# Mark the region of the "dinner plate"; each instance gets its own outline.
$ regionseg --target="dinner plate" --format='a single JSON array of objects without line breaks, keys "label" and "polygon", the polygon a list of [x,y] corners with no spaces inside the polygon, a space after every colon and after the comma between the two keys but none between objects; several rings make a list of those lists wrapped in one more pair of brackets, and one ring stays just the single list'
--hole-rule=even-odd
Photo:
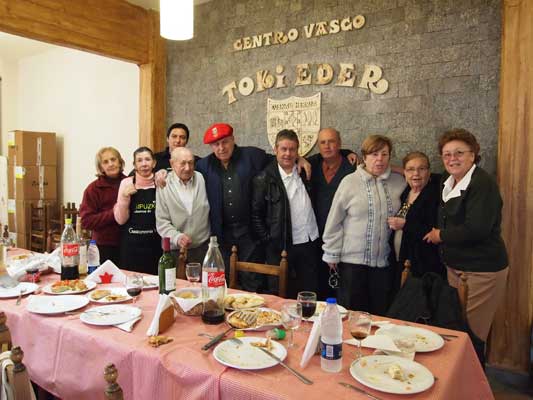
[{"label": "dinner plate", "polygon": [[[226,296],[224,301],[226,310],[240,310],[248,308],[260,307],[265,304],[265,299],[257,294],[245,293],[237,293],[231,294]],[[228,297],[234,297],[241,306],[236,307],[235,305],[231,306],[232,305],[226,305]],[[245,303],[240,301],[246,298],[252,298],[257,301],[251,306]]]},{"label": "dinner plate", "polygon": [[107,326],[121,324],[139,317],[142,313],[141,309],[137,307],[125,305],[110,305],[95,307],[85,311],[80,316],[80,320],[85,323],[92,325]]},{"label": "dinner plate", "polygon": [[150,275],[147,275],[143,276],[143,290],[157,289],[159,286],[159,277],[157,276]]},{"label": "dinner plate", "polygon": [[415,340],[415,352],[429,352],[437,350],[444,346],[444,341],[441,336],[427,329],[412,326],[408,326],[389,324],[378,329],[375,333],[377,335],[387,335],[393,339],[414,338]]},{"label": "dinner plate", "polygon": [[[233,368],[247,370],[254,370],[268,368],[276,365],[279,363],[259,349],[254,347],[249,343],[256,342],[265,342],[266,338],[254,337],[240,337],[239,339],[242,343],[231,340],[227,340],[221,343],[214,349],[213,354],[216,360],[222,364]],[[283,361],[287,355],[287,351],[283,345],[273,340],[271,352]]]},{"label": "dinner plate", "polygon": [[95,282],[91,280],[84,280],[85,285],[86,283],[87,289],[79,291],[68,290],[63,292],[56,293],[52,291],[52,287],[53,283],[46,286],[42,289],[44,293],[54,295],[61,295],[80,294],[85,293],[93,289],[97,286],[96,282]]},{"label": "dinner plate", "polygon": [[73,295],[65,295],[63,296],[55,296],[51,297],[45,296],[30,296],[26,308],[29,312],[40,314],[57,314],[66,312],[76,310],[85,306],[90,302],[85,296]]},{"label": "dinner plate", "polygon": [[[98,291],[94,291],[88,294],[87,295],[87,296],[91,302],[103,304],[109,304],[120,303],[128,301],[132,299],[132,297],[128,294],[126,289],[124,288],[112,288],[108,289],[105,289],[110,291],[111,293],[108,295],[100,299],[96,300],[91,297],[93,295]],[[108,300],[106,297],[110,295],[123,296],[123,298],[122,299],[112,300]]]},{"label": "dinner plate", "polygon": [[[326,306],[327,303],[323,301],[317,301],[317,307],[314,315],[307,319],[307,320],[303,319],[303,321],[308,321],[313,322],[317,321],[320,316],[321,312],[325,310]],[[338,309],[340,314],[342,318],[346,317],[348,313],[348,310],[344,307],[340,305],[337,304]]]},{"label": "dinner plate", "polygon": [[14,298],[19,296],[22,291],[22,296],[32,293],[40,287],[36,284],[28,282],[20,282],[18,285],[12,288],[0,288],[0,298]]},{"label": "dinner plate", "polygon": [[[373,389],[388,393],[401,394],[413,394],[425,391],[431,387],[434,383],[434,378],[431,372],[424,366],[416,362],[401,357],[382,355],[374,355],[360,358],[352,363],[350,369],[350,373],[360,383]],[[388,370],[392,365],[396,365],[400,367],[406,379],[405,381],[394,379],[388,374]]]},{"label": "dinner plate", "polygon": [[250,327],[248,328],[244,328],[234,327],[241,330],[246,331],[265,331],[282,325],[281,313],[275,310],[269,308],[265,308],[259,307],[261,308],[257,308],[245,310],[236,310],[227,315],[226,320],[229,325],[233,326],[230,320],[232,316],[239,312],[244,311],[255,312],[259,313],[262,311],[267,312],[271,312],[279,317],[279,322],[275,323],[268,323],[263,325]]}]

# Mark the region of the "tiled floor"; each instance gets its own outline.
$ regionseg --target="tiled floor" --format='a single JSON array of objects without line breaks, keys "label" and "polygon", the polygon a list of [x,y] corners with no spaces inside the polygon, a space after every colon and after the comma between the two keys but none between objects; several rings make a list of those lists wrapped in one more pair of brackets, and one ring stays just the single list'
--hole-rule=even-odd
[{"label": "tiled floor", "polygon": [[527,375],[514,373],[493,368],[487,367],[486,373],[496,400],[520,400],[533,399],[533,379]]}]

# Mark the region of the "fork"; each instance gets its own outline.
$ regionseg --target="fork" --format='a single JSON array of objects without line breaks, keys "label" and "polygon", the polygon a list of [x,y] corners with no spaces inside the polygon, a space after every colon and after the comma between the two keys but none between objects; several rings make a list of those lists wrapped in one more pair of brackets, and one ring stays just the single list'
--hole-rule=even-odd
[{"label": "fork", "polygon": [[17,306],[21,304],[22,296],[27,290],[26,288],[21,288],[19,292],[19,295],[17,299],[16,304]]}]

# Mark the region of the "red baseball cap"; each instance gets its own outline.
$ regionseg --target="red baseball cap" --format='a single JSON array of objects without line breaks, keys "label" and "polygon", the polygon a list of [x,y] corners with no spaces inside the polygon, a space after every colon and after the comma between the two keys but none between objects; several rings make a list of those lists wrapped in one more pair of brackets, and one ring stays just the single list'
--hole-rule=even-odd
[{"label": "red baseball cap", "polygon": [[204,144],[210,144],[228,136],[232,136],[233,132],[233,128],[229,124],[221,123],[216,123],[209,127],[204,134],[204,138],[203,140]]}]

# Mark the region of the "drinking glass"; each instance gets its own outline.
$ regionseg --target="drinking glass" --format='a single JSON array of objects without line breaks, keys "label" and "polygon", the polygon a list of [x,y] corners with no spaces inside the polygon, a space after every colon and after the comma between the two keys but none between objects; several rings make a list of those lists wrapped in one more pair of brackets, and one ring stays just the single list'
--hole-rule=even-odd
[{"label": "drinking glass", "polygon": [[301,323],[302,317],[302,305],[297,302],[286,302],[282,304],[281,311],[282,323],[285,328],[290,331],[289,338],[288,348],[294,347],[293,335],[293,331],[299,327]]},{"label": "drinking glass", "polygon": [[[307,291],[302,291],[297,294],[297,300],[302,306],[302,316],[305,321],[308,321],[315,313],[317,305],[317,296],[315,292]],[[305,331],[311,331],[308,327]]]},{"label": "drinking glass", "polygon": [[137,274],[133,274],[131,275],[127,275],[126,282],[126,289],[128,294],[133,297],[133,304],[135,304],[137,297],[141,294],[143,287],[143,279],[142,275]]},{"label": "drinking glass", "polygon": [[200,281],[201,273],[201,264],[199,263],[187,263],[186,266],[186,276],[188,280],[192,285],[193,286],[195,286],[195,282],[196,283]]},{"label": "drinking glass", "polygon": [[351,311],[349,314],[349,326],[350,332],[353,337],[358,340],[358,352],[356,358],[357,361],[362,356],[361,349],[361,341],[366,338],[369,334],[371,329],[371,323],[372,321],[371,316],[369,313],[361,311]]}]

